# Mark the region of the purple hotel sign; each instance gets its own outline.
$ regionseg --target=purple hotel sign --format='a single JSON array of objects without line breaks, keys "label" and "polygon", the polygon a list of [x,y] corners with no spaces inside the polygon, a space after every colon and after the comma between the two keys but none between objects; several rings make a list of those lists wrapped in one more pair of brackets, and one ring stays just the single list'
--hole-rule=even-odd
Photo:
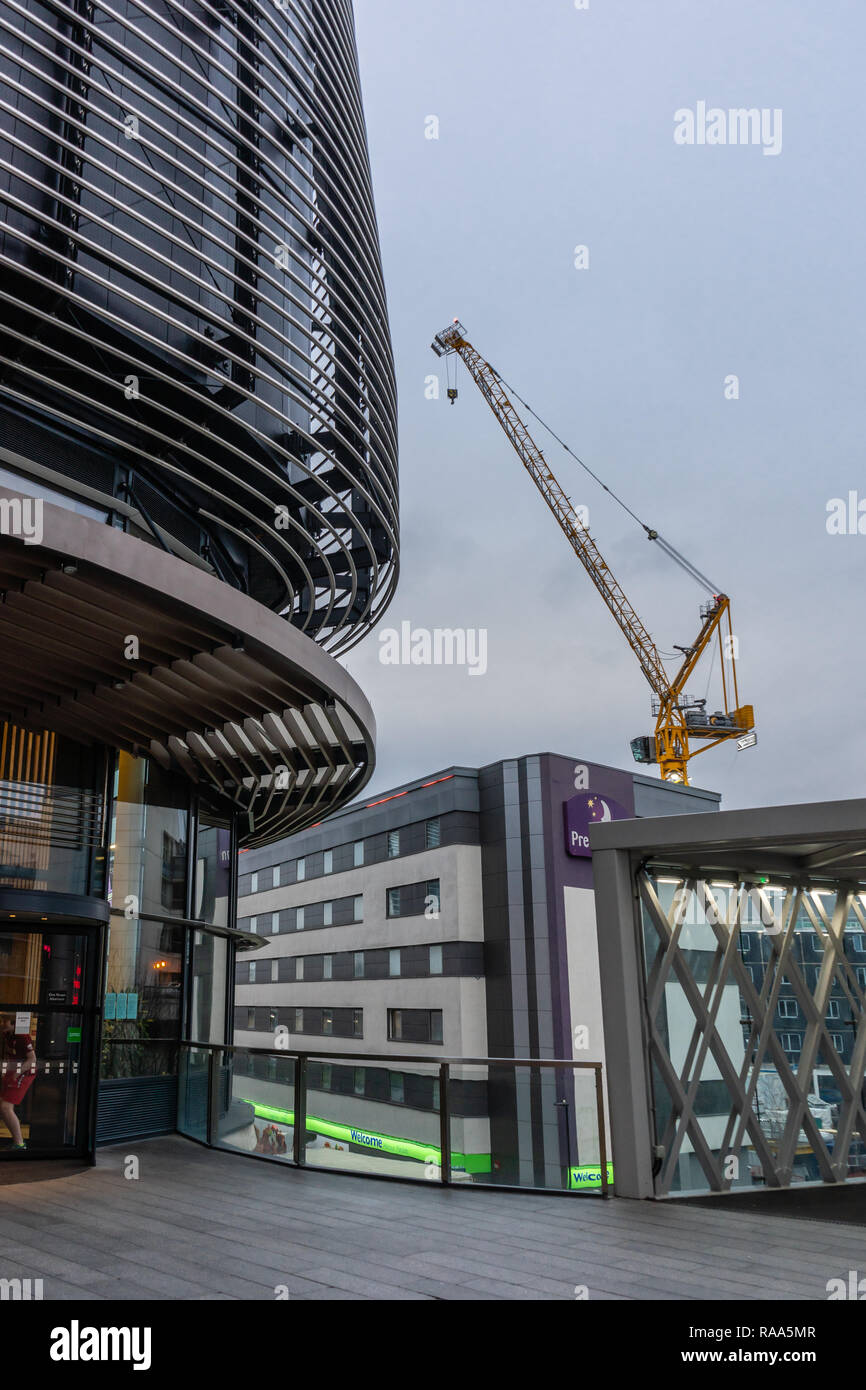
[{"label": "purple hotel sign", "polygon": [[590,825],[631,817],[631,813],[611,797],[588,791],[577,795],[563,803],[566,851],[570,856],[583,858],[591,857],[589,830]]}]

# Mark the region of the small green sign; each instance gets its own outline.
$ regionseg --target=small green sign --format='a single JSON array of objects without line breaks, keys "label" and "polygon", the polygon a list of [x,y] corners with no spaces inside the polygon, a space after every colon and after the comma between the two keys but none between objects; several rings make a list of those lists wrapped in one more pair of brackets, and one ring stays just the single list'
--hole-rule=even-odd
[{"label": "small green sign", "polygon": [[[571,1168],[570,1175],[570,1186],[573,1190],[602,1188],[602,1172],[599,1164],[590,1164]],[[613,1184],[613,1165],[610,1161],[607,1165],[607,1179],[609,1184]]]},{"label": "small green sign", "polygon": [[81,1027],[68,1027],[66,1041],[69,1042],[80,1042],[81,1040],[82,1031]]}]

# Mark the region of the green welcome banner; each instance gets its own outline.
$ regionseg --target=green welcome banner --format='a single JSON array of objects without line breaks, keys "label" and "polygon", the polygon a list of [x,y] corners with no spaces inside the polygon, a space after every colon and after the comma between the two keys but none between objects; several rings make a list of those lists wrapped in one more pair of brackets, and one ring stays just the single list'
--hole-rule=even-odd
[{"label": "green welcome banner", "polygon": [[[441,1151],[437,1146],[391,1136],[337,1123],[312,1115],[307,1115],[305,1122],[307,1130],[376,1152],[387,1153],[424,1163],[430,1160],[439,1165],[441,1161]],[[486,1173],[491,1171],[491,1154],[463,1154],[452,1151],[451,1160],[452,1167],[471,1173]],[[256,1117],[294,1126],[294,1112],[252,1101],[245,1101],[253,1107]]]}]

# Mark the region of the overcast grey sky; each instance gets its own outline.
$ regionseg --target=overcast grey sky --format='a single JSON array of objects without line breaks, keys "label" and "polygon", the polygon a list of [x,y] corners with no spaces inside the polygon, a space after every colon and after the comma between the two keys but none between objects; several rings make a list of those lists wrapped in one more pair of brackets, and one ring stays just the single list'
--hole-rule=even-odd
[{"label": "overcast grey sky", "polygon": [[[690,0],[592,0],[585,12],[564,0],[355,0],[357,31],[401,406],[402,581],[382,626],[487,628],[489,670],[381,665],[376,632],[344,660],[373,702],[380,734],[376,790],[455,762],[473,765],[544,749],[630,768],[629,738],[650,731],[649,693],[634,656],[461,364],[458,404],[425,400],[425,377],[442,369],[428,348],[433,334],[458,314],[476,346],[597,472],[730,595],[740,647],[740,694],[756,707],[759,745],[746,753],[722,746],[692,764],[692,782],[721,791],[728,807],[863,796],[866,735],[862,606],[866,535],[828,535],[827,502],[856,490],[864,501],[864,169],[866,9],[861,0],[731,0],[713,7]],[[538,438],[572,500],[590,506],[591,531],[662,651],[695,637],[702,594],[553,444]],[[782,151],[766,156],[760,146],[675,144],[674,112],[701,103],[782,111]],[[589,270],[574,269],[574,247],[589,247]],[[727,375],[739,376],[739,400],[724,398]],[[439,119],[439,140],[425,139],[425,120]]]}]

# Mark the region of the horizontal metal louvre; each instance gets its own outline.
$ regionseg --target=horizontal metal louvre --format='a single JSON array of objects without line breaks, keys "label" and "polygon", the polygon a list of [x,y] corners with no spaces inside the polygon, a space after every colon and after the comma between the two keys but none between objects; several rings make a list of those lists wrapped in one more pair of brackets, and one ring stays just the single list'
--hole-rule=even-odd
[{"label": "horizontal metal louvre", "polygon": [[159,1076],[103,1080],[99,1084],[97,1122],[97,1143],[106,1143],[121,1139],[170,1132],[176,1130],[177,1110],[177,1076]]},{"label": "horizontal metal louvre", "polygon": [[[39,417],[42,434],[75,442],[62,469],[78,480],[92,449],[115,461],[171,540],[198,550],[223,578],[284,613],[305,632],[336,651],[360,641],[394,593],[398,542],[396,393],[349,0],[239,0],[229,3],[0,0],[0,361],[6,410]],[[38,438],[27,445],[27,457],[45,457]],[[177,494],[177,510],[161,499]]]},{"label": "horizontal metal louvre", "polygon": [[0,839],[18,840],[63,848],[97,847],[102,841],[103,801],[101,795],[75,788],[52,786],[40,783],[19,783],[0,780]]}]

